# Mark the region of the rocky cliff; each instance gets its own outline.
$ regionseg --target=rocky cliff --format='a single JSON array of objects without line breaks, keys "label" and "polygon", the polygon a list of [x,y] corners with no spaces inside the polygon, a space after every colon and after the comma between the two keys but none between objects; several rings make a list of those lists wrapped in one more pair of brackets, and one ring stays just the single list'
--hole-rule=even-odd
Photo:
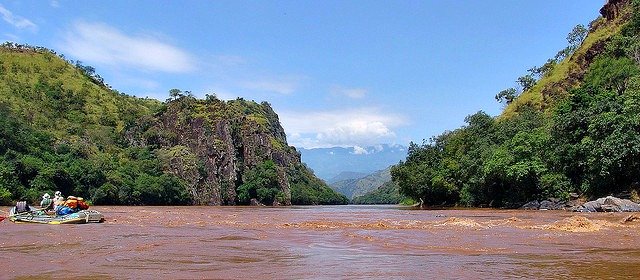
[{"label": "rocky cliff", "polygon": [[629,0],[607,0],[605,4],[600,10],[601,15],[608,20],[612,20],[619,16],[621,11],[629,2]]},{"label": "rocky cliff", "polygon": [[188,181],[188,191],[192,195],[195,204],[222,205],[234,205],[237,198],[236,187],[242,183],[243,172],[256,167],[264,161],[271,160],[276,164],[279,189],[284,193],[284,200],[279,203],[291,205],[291,192],[287,170],[301,164],[300,155],[294,148],[287,145],[285,133],[279,122],[277,115],[266,101],[260,104],[240,99],[225,102],[212,97],[205,100],[199,100],[191,96],[182,96],[168,102],[166,109],[154,116],[148,116],[138,121],[128,133],[128,140],[132,145],[156,147],[166,171]]}]

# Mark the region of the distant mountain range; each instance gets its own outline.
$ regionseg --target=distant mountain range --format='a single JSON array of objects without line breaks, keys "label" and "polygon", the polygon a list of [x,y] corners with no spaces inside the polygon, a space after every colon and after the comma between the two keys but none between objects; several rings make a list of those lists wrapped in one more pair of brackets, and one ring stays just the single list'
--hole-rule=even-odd
[{"label": "distant mountain range", "polygon": [[388,145],[384,144],[365,148],[357,147],[344,148],[340,147],[307,149],[298,149],[302,156],[302,161],[310,168],[314,171],[315,175],[328,182],[334,182],[349,179],[354,179],[361,178],[376,171],[385,169],[392,165],[396,164],[400,161],[406,159],[407,151],[407,147],[400,145]]}]

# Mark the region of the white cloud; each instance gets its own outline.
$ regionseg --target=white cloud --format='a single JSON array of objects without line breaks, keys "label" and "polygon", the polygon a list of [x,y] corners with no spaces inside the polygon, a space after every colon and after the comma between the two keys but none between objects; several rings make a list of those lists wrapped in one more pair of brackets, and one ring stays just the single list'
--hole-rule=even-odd
[{"label": "white cloud", "polygon": [[158,39],[147,35],[132,36],[123,33],[119,30],[105,24],[97,23],[78,22],[72,26],[71,30],[65,36],[61,49],[65,52],[83,61],[115,66],[128,66],[140,70],[166,72],[174,73],[187,72],[195,69],[195,62],[188,53],[172,45],[162,42]]},{"label": "white cloud", "polygon": [[37,25],[27,19],[17,15],[15,15],[10,11],[3,7],[5,6],[0,5],[0,14],[1,14],[4,21],[10,24],[19,29],[30,29],[34,31],[37,30]]},{"label": "white cloud", "polygon": [[331,92],[338,95],[348,97],[352,99],[360,99],[365,97],[368,92],[369,91],[363,88],[345,88],[337,86],[336,86],[332,88]]},{"label": "white cloud", "polygon": [[50,2],[50,6],[54,8],[59,8],[60,6],[60,5],[59,1],[55,0],[51,0]]},{"label": "white cloud", "polygon": [[312,112],[283,112],[279,113],[280,119],[289,137],[290,144],[299,147],[308,148],[331,147],[337,146],[346,147],[353,147],[357,146],[362,147],[375,145],[380,143],[391,142],[396,138],[396,134],[392,129],[405,123],[404,117],[390,113],[382,113],[378,108],[357,108],[355,109],[330,111]]},{"label": "white cloud", "polygon": [[359,155],[365,155],[370,153],[366,150],[366,149],[359,146],[353,146],[353,150],[352,154]]}]

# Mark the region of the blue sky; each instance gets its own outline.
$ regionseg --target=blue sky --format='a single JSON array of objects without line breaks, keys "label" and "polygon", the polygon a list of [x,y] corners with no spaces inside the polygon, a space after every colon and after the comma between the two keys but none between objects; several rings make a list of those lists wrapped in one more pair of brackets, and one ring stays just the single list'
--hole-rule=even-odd
[{"label": "blue sky", "polygon": [[12,41],[51,48],[71,59],[90,65],[115,89],[133,95],[164,100],[172,88],[192,91],[198,97],[214,93],[221,99],[233,99],[239,96],[251,100],[270,102],[279,115],[291,145],[308,148],[340,146],[345,147],[362,147],[380,144],[407,144],[411,141],[418,142],[463,125],[465,116],[482,110],[492,115],[498,115],[503,108],[493,98],[502,89],[515,86],[515,80],[533,66],[542,64],[566,45],[566,34],[577,24],[587,24],[597,17],[603,0],[563,0],[523,1],[505,0],[467,1],[326,1],[240,1],[159,1],[64,1],[9,0],[0,2],[0,41]]}]

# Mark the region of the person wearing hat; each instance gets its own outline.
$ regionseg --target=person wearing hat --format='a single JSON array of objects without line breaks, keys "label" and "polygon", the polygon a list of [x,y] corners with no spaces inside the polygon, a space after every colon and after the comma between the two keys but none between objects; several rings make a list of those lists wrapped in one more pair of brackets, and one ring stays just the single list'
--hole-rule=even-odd
[{"label": "person wearing hat", "polygon": [[53,205],[53,201],[48,193],[45,193],[42,198],[42,200],[40,203],[40,207],[44,210],[52,209]]},{"label": "person wearing hat", "polygon": [[56,191],[54,194],[54,200],[53,198],[54,202],[58,199],[58,198],[63,197],[61,193],[61,191]]},{"label": "person wearing hat", "polygon": [[53,203],[54,207],[54,211],[57,211],[59,207],[61,207],[63,206],[65,202],[65,198],[62,195],[60,191],[56,191],[54,194],[54,199]]}]

